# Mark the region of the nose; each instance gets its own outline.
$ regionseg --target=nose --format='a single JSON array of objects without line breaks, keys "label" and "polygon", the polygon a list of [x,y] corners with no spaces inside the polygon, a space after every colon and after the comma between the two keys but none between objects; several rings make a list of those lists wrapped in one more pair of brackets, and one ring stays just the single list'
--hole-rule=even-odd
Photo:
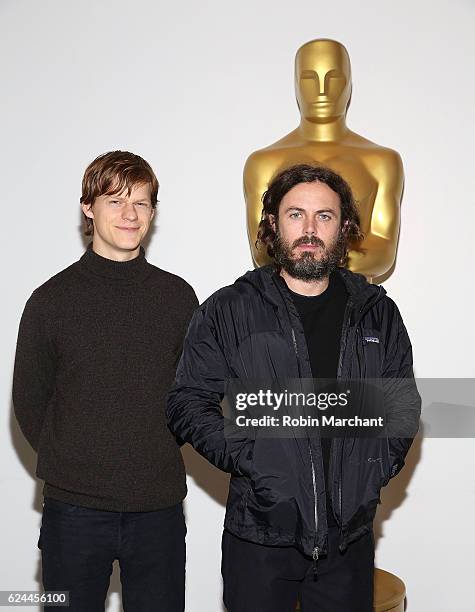
[{"label": "nose", "polygon": [[328,72],[320,72],[317,77],[317,81],[318,95],[319,98],[327,98],[329,94],[328,89],[329,80],[329,76]]},{"label": "nose", "polygon": [[305,234],[308,236],[316,235],[317,233],[317,228],[315,219],[313,217],[309,217],[305,220],[304,224],[304,228],[303,229]]},{"label": "nose", "polygon": [[324,75],[320,75],[317,79],[318,95],[320,97],[324,97],[326,96],[325,85],[325,77]]},{"label": "nose", "polygon": [[133,221],[137,220],[138,216],[135,207],[132,203],[125,203],[125,204],[122,211],[122,218],[127,221]]}]

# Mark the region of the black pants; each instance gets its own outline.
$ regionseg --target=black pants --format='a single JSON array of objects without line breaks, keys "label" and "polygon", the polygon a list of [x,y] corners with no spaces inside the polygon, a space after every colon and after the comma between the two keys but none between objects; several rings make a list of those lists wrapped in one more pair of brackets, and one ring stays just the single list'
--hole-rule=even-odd
[{"label": "black pants", "polygon": [[[182,504],[152,512],[111,512],[85,508],[45,498],[39,544],[42,554],[43,585],[45,590],[70,590],[70,612],[103,612],[114,559],[119,559],[122,590],[122,601],[124,612],[184,612],[185,554],[185,536],[186,532]],[[47,606],[44,610],[59,610]]]},{"label": "black pants", "polygon": [[345,553],[340,553],[338,546],[339,533],[336,527],[329,531],[329,548],[327,556],[322,556],[318,561],[316,579],[313,570],[313,561],[293,547],[271,547],[245,541],[225,531],[222,542],[222,572],[224,583],[224,602],[229,612],[295,612],[296,604],[299,599],[302,612],[373,612],[374,539],[372,531],[349,546]]}]

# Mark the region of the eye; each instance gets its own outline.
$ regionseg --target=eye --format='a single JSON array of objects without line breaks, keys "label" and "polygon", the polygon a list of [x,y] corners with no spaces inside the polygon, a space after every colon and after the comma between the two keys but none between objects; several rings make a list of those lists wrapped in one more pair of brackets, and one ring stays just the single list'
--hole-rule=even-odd
[{"label": "eye", "polygon": [[311,79],[315,80],[316,78],[318,81],[318,76],[316,72],[312,70],[303,70],[301,74],[301,79]]},{"label": "eye", "polygon": [[118,200],[110,200],[109,203],[112,206],[118,206],[120,204]]},{"label": "eye", "polygon": [[327,221],[331,220],[331,216],[325,213],[321,213],[319,216],[319,218],[323,221]]},{"label": "eye", "polygon": [[301,215],[301,213],[297,211],[290,213],[289,217],[293,219],[296,219],[300,217]]}]

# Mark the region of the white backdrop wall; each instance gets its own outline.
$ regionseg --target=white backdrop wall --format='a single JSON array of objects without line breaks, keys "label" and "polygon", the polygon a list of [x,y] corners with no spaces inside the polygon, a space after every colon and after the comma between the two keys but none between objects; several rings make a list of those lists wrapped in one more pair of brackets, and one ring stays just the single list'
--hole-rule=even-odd
[{"label": "white backdrop wall", "polygon": [[[242,168],[248,153],[277,139],[297,125],[299,116],[293,93],[293,57],[299,45],[313,38],[330,37],[345,43],[352,61],[354,89],[348,117],[349,127],[376,142],[397,149],[403,157],[406,178],[398,259],[395,273],[383,284],[400,307],[413,342],[416,374],[420,377],[474,377],[472,229],[475,222],[472,161],[474,89],[472,77],[474,6],[470,0],[383,3],[373,0],[360,3],[312,0],[236,2],[210,0],[201,2],[56,0],[4,0],[0,1],[1,141],[3,268],[0,460],[2,501],[0,589],[38,589],[40,572],[37,544],[41,505],[41,485],[34,480],[35,456],[22,437],[11,411],[11,378],[18,322],[25,302],[35,287],[79,257],[85,245],[79,231],[80,182],[86,165],[99,153],[118,148],[136,151],[152,163],[161,182],[160,211],[147,251],[148,260],[189,280],[201,300],[251,267],[242,192]],[[399,575],[408,585],[408,612],[473,611],[473,517],[475,494],[473,440],[416,440],[405,469],[385,491],[376,523],[378,565]],[[186,448],[184,452],[189,473],[186,509],[188,523],[187,612],[221,611],[220,544],[227,479]],[[107,609],[119,610],[120,581],[115,571]]]}]

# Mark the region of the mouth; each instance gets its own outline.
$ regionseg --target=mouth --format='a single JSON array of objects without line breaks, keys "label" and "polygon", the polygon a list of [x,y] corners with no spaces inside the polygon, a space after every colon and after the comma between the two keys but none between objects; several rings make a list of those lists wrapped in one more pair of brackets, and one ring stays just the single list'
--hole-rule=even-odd
[{"label": "mouth", "polygon": [[318,245],[310,244],[301,244],[294,248],[298,249],[296,250],[300,250],[311,251],[319,249],[317,248],[322,248]]},{"label": "mouth", "polygon": [[132,233],[137,231],[140,229],[137,227],[122,227],[116,226],[116,228],[122,231],[128,232]]}]

